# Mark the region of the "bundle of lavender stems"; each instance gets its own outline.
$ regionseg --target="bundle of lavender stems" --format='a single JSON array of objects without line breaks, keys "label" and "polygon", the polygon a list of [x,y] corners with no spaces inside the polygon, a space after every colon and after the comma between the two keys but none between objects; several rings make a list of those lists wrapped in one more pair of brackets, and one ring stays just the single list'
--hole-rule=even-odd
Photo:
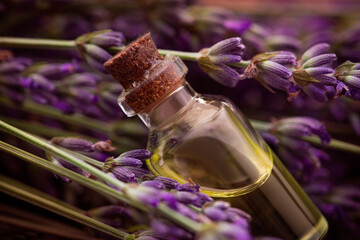
[{"label": "bundle of lavender stems", "polygon": [[317,14],[306,9],[291,9],[292,4],[277,3],[274,9],[261,8],[249,15],[240,6],[233,9],[185,0],[115,1],[29,1],[21,0],[0,3],[0,148],[0,235],[2,239],[137,239],[141,240],[172,239],[241,239],[276,240],[274,236],[255,236],[250,227],[252,217],[244,211],[233,207],[227,202],[214,199],[201,192],[201,187],[191,180],[182,184],[170,178],[155,175],[148,170],[145,163],[152,153],[146,150],[148,131],[136,118],[126,118],[119,107],[117,100],[124,88],[110,77],[103,64],[126,45],[144,33],[150,32],[162,55],[176,55],[184,60],[189,69],[187,79],[197,92],[223,95],[235,102],[329,221],[329,231],[325,239],[352,239],[360,234],[360,160],[360,104],[360,15],[355,13],[360,6],[355,0],[346,5],[336,1],[327,3],[327,8]]}]

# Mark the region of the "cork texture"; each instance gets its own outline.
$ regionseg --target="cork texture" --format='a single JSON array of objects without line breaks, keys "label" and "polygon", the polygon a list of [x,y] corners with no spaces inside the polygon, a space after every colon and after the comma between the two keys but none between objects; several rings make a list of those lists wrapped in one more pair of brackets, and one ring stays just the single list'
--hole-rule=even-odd
[{"label": "cork texture", "polygon": [[169,62],[166,67],[159,69],[153,67],[163,61],[163,57],[159,54],[155,45],[151,38],[150,33],[144,35],[137,40],[129,44],[125,49],[109,60],[104,65],[107,70],[111,73],[116,80],[120,82],[128,93],[125,97],[125,100],[135,113],[146,112],[150,110],[163,100],[179,86],[182,84],[183,77],[180,73],[175,63]]},{"label": "cork texture", "polygon": [[104,66],[111,75],[126,89],[130,89],[137,85],[137,83],[144,81],[145,77],[145,73],[156,61],[163,60],[163,57],[159,54],[149,32],[138,39],[126,46],[126,48],[112,58],[105,62]]}]

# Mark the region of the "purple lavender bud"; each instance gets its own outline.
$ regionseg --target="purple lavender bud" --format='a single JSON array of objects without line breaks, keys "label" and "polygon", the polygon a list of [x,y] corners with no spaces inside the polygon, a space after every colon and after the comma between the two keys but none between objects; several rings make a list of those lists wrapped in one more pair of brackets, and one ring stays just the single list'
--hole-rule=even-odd
[{"label": "purple lavender bud", "polygon": [[199,192],[200,188],[201,187],[197,184],[191,183],[185,183],[183,184],[178,186],[176,189],[178,191],[195,192]]},{"label": "purple lavender bud", "polygon": [[321,75],[324,74],[328,74],[333,73],[334,70],[332,68],[318,67],[312,67],[310,68],[306,68],[306,72],[311,76]]},{"label": "purple lavender bud", "polygon": [[360,90],[360,77],[352,76],[353,75],[350,75],[342,77],[342,81],[347,85],[352,88],[358,90]]},{"label": "purple lavender bud", "polygon": [[292,75],[292,72],[282,65],[272,61],[264,61],[257,64],[257,66],[258,66],[264,71],[274,74],[274,76],[277,76],[285,79],[289,79]]},{"label": "purple lavender bud", "polygon": [[119,158],[115,158],[114,161],[113,165],[120,166],[128,166],[137,167],[141,167],[143,164],[141,160],[135,158],[125,157],[121,157]]},{"label": "purple lavender bud", "polygon": [[31,74],[29,77],[32,81],[30,85],[31,90],[32,89],[36,89],[35,88],[47,91],[53,91],[55,88],[54,84],[51,82],[45,77],[39,74]]},{"label": "purple lavender bud", "polygon": [[176,192],[176,197],[178,201],[184,204],[192,204],[197,203],[198,199],[197,195],[194,194],[189,192],[182,191],[180,192]]},{"label": "purple lavender bud", "polygon": [[292,52],[282,51],[280,52],[271,58],[271,62],[272,61],[285,66],[295,66],[297,64],[296,61],[296,56]]},{"label": "purple lavender bud", "polygon": [[184,204],[180,203],[176,203],[176,208],[175,210],[179,213],[193,220],[198,221],[200,220],[200,215],[196,212]]},{"label": "purple lavender bud", "polygon": [[[328,75],[317,75],[312,77],[317,80],[322,84],[325,85],[324,88],[331,86],[332,86],[336,85],[338,81],[337,80],[336,78]],[[307,72],[307,69],[306,70]]]},{"label": "purple lavender bud", "polygon": [[241,61],[242,59],[242,57],[238,55],[228,54],[222,54],[224,55],[220,55],[210,56],[210,59],[213,64],[223,64],[236,63]]},{"label": "purple lavender bud", "polygon": [[73,62],[75,63],[54,64],[46,64],[37,69],[37,73],[49,78],[54,78],[58,79],[63,77],[69,74],[82,71],[82,70],[77,62]]},{"label": "purple lavender bud", "polygon": [[218,69],[212,70],[208,72],[207,72],[210,77],[219,83],[226,86],[231,87],[235,87],[240,79],[240,74],[232,68],[224,64],[220,64],[216,66],[218,67]]},{"label": "purple lavender bud", "polygon": [[223,40],[217,43],[211,47],[209,49],[209,54],[212,55],[219,55],[226,54],[230,52],[235,53],[233,52],[237,52],[241,53],[245,50],[245,46],[242,43],[242,42],[241,38],[237,37],[233,37],[235,38],[231,38]]},{"label": "purple lavender bud", "polygon": [[226,219],[226,214],[220,209],[219,208],[210,206],[203,209],[203,213],[209,218],[214,221],[222,221]]},{"label": "purple lavender bud", "polygon": [[66,137],[56,137],[51,140],[51,143],[55,144],[62,147],[75,151],[90,152],[94,151],[93,143],[89,141],[82,139],[78,138]]},{"label": "purple lavender bud", "polygon": [[231,205],[227,202],[223,201],[215,201],[212,205],[212,206],[220,209],[221,210],[225,210],[229,208],[230,206]]},{"label": "purple lavender bud", "polygon": [[267,85],[276,89],[287,91],[291,88],[292,84],[287,78],[283,78],[275,74],[266,72],[259,72],[256,77],[257,80],[261,82],[263,82]]},{"label": "purple lavender bud", "polygon": [[272,134],[268,132],[262,131],[260,131],[260,134],[261,136],[268,144],[276,146],[279,142],[279,139],[275,136]]},{"label": "purple lavender bud", "polygon": [[140,184],[141,186],[152,187],[158,189],[165,189],[165,187],[163,183],[156,181],[150,180],[146,180],[148,181],[144,181]]},{"label": "purple lavender bud", "polygon": [[331,54],[332,53],[328,54],[322,54],[309,59],[303,65],[304,68],[317,67],[323,66],[327,66],[333,63],[337,58],[335,54]]},{"label": "purple lavender bud", "polygon": [[112,57],[108,52],[101,48],[95,45],[91,44],[86,44],[84,48],[85,49],[85,53],[95,60],[103,64],[104,63],[109,59]]},{"label": "purple lavender bud", "polygon": [[142,178],[146,175],[149,175],[150,173],[150,171],[149,170],[137,167],[127,166],[123,167],[126,168],[132,172],[135,176],[137,178]]},{"label": "purple lavender bud", "polygon": [[196,203],[192,204],[199,207],[202,207],[206,202],[210,202],[214,201],[211,197],[203,193],[199,192],[193,194],[196,194],[198,198]]},{"label": "purple lavender bud", "polygon": [[90,41],[90,43],[103,47],[116,46],[122,46],[125,39],[124,35],[122,34],[123,33],[110,31],[105,33],[99,34],[93,37]]},{"label": "purple lavender bud", "polygon": [[133,187],[127,188],[126,188],[124,193],[128,195],[129,197],[138,201],[140,201],[148,205],[155,207],[159,204],[160,200],[160,190],[154,188],[141,186],[137,186],[136,188],[131,188]]},{"label": "purple lavender bud", "polygon": [[120,157],[126,157],[135,158],[141,160],[149,159],[152,153],[144,149],[136,149],[134,150],[128,151],[123,153],[118,157],[122,158]]},{"label": "purple lavender bud", "polygon": [[233,208],[231,207],[227,209],[226,212],[227,213],[231,213],[229,212],[236,214],[240,217],[246,219],[249,223],[252,219],[251,216],[247,213],[237,208]]},{"label": "purple lavender bud", "polygon": [[310,59],[321,54],[323,54],[329,51],[330,47],[330,45],[326,43],[320,43],[313,46],[306,51],[304,53],[302,56],[302,62],[305,62]]},{"label": "purple lavender bud", "polygon": [[14,61],[9,61],[11,62],[6,62],[0,63],[0,74],[10,74],[21,73],[25,68],[26,67],[22,64],[18,62]]},{"label": "purple lavender bud", "polygon": [[166,177],[159,176],[155,178],[152,180],[157,181],[163,183],[165,187],[165,189],[169,190],[174,189],[176,189],[180,184],[179,182],[173,179]]},{"label": "purple lavender bud", "polygon": [[114,167],[111,171],[116,177],[118,179],[123,182],[137,182],[135,178],[135,174],[133,172],[126,168],[122,167]]}]

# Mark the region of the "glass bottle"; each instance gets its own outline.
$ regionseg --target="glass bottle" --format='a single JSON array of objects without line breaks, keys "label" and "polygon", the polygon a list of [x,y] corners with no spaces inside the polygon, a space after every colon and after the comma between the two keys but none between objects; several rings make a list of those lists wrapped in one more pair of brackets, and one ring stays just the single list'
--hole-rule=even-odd
[{"label": "glass bottle", "polygon": [[[184,184],[190,179],[201,186],[201,191],[213,197],[230,202],[233,207],[237,207],[248,212],[253,218],[251,227],[253,235],[263,235],[274,236],[284,239],[320,239],[324,237],[328,228],[327,222],[317,208],[276,156],[236,107],[230,101],[223,97],[207,95],[200,95],[193,90],[184,78],[187,68],[179,58],[168,56],[164,59],[156,53],[145,48],[156,48],[151,41],[150,45],[143,42],[145,37],[147,43],[151,40],[150,36],[146,36],[128,46],[125,50],[104,65],[124,86],[125,90],[119,98],[119,105],[128,116],[138,115],[150,131],[148,148],[153,154],[147,163],[150,170],[156,174],[172,178]],[[136,69],[129,72],[129,78],[123,73],[116,72],[123,62],[129,60],[135,61]],[[140,68],[144,68],[140,71],[141,80],[136,81],[132,74]],[[140,55],[142,51],[146,52],[145,57]],[[157,56],[149,56],[148,51]]]}]

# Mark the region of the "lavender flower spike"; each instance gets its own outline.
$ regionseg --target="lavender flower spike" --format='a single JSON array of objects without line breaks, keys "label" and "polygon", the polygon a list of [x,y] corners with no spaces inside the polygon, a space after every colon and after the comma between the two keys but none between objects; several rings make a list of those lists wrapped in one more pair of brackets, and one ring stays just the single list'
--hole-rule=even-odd
[{"label": "lavender flower spike", "polygon": [[82,139],[78,138],[68,137],[56,137],[52,139],[51,142],[52,143],[65,148],[76,151],[89,152],[90,152],[94,151],[94,147],[92,142]]},{"label": "lavender flower spike", "polygon": [[[338,80],[341,81],[337,86],[341,90],[336,92],[341,92],[345,95],[356,100],[360,100],[359,95],[360,97],[360,63],[355,63],[348,61],[346,61],[346,62],[340,65],[336,68],[336,72],[335,75]],[[340,91],[344,89],[344,84],[346,85],[345,90],[346,91]]]},{"label": "lavender flower spike", "polygon": [[76,39],[77,46],[80,54],[87,62],[91,66],[97,70],[103,73],[107,74],[107,72],[103,65],[107,60],[111,58],[111,55],[107,51],[103,49],[103,47],[118,46],[122,46],[123,44],[124,38],[123,34],[119,32],[115,32],[107,30],[99,31],[86,34],[81,36]]},{"label": "lavender flower spike", "polygon": [[336,59],[336,55],[331,53],[326,54],[330,47],[327,43],[320,43],[313,46],[306,51],[305,51],[297,68],[293,73],[293,78],[296,83],[301,87],[304,92],[312,98],[320,102],[325,102],[329,99],[327,94],[328,88],[334,89],[337,83],[336,79],[333,75],[335,71],[332,67],[332,65]]},{"label": "lavender flower spike", "polygon": [[274,93],[273,88],[281,90],[288,92],[289,94],[294,92],[294,85],[290,80],[293,73],[288,69],[296,64],[296,56],[290,52],[281,51],[279,52],[269,52],[261,54],[254,56],[250,65],[246,69],[244,74],[244,78],[254,78],[262,84],[269,90]]},{"label": "lavender flower spike", "polygon": [[202,54],[198,61],[200,68],[212,78],[219,83],[229,87],[235,87],[240,79],[240,75],[235,68],[227,65],[228,64],[241,62],[245,47],[242,43],[241,38],[235,37],[221,41],[209,48],[202,49],[200,52]]}]

